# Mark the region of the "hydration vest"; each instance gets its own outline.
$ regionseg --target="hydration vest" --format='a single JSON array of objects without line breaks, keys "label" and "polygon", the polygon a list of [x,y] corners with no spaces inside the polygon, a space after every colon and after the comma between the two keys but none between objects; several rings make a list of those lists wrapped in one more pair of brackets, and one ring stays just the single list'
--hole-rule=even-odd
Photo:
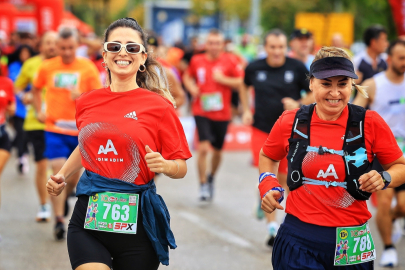
[{"label": "hydration vest", "polygon": [[[358,200],[368,200],[372,193],[364,192],[359,189],[360,185],[358,181],[359,177],[372,169],[372,162],[368,162],[364,136],[364,122],[366,111],[364,108],[348,103],[349,113],[342,150],[327,149],[325,146],[314,147],[310,146],[310,126],[315,104],[301,107],[296,113],[293,125],[291,136],[289,140],[289,151],[287,156],[288,164],[288,171],[287,184],[291,192],[304,184],[323,185],[327,188],[345,188],[352,197]],[[317,152],[320,156],[326,153],[335,154],[342,156],[345,166],[345,178],[344,182],[328,181],[309,179],[304,176],[302,170],[302,164],[305,157],[308,152]]]}]

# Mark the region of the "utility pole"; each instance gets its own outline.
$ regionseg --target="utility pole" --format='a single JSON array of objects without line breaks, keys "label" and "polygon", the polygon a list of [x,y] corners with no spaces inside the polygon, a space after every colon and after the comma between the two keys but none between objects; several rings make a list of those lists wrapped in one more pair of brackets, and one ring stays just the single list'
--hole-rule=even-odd
[{"label": "utility pole", "polygon": [[251,0],[251,9],[249,23],[249,34],[254,35],[252,36],[257,36],[261,34],[260,21],[260,6],[261,0]]}]

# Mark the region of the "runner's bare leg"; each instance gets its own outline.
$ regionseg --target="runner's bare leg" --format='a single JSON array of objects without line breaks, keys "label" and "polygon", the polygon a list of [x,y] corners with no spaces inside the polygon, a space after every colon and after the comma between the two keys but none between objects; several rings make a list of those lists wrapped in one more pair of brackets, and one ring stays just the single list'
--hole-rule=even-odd
[{"label": "runner's bare leg", "polygon": [[394,189],[388,189],[382,190],[377,192],[377,198],[378,202],[377,207],[376,221],[378,229],[384,245],[391,245],[392,243],[391,237],[392,233],[392,216],[390,213],[391,207],[391,203],[395,192]]},{"label": "runner's bare leg", "polygon": [[206,176],[207,168],[207,158],[211,145],[209,141],[201,141],[200,143],[199,141],[198,154],[197,160],[199,179],[201,184],[205,184],[207,181],[207,174]]},{"label": "runner's bare leg", "polygon": [[47,159],[43,159],[37,162],[36,163],[36,186],[41,206],[42,205],[46,204],[48,201],[49,197],[48,193],[46,189],[46,184],[48,179],[47,172],[47,163],[48,165]]},{"label": "runner's bare leg", "polygon": [[216,173],[221,162],[222,158],[222,150],[219,150],[214,148],[211,161],[211,174],[214,176]]}]

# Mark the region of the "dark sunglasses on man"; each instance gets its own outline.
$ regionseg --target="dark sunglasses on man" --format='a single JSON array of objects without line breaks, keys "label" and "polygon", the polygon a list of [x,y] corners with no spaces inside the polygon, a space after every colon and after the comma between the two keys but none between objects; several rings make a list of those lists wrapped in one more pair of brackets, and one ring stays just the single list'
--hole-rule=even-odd
[{"label": "dark sunglasses on man", "polygon": [[104,50],[108,52],[117,53],[119,53],[124,46],[126,51],[126,52],[130,54],[146,53],[146,51],[145,47],[141,44],[136,43],[132,43],[122,44],[118,42],[105,42],[104,45]]}]

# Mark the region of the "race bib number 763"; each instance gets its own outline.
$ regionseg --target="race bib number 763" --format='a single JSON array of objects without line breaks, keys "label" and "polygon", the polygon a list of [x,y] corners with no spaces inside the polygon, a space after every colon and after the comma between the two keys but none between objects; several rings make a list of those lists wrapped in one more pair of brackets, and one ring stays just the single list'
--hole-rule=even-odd
[{"label": "race bib number 763", "polygon": [[136,234],[137,230],[138,205],[139,199],[139,195],[137,194],[115,193],[111,192],[105,192],[101,193],[98,193],[90,197],[86,212],[86,215],[84,227],[86,229],[96,230],[110,232],[121,233]]}]

